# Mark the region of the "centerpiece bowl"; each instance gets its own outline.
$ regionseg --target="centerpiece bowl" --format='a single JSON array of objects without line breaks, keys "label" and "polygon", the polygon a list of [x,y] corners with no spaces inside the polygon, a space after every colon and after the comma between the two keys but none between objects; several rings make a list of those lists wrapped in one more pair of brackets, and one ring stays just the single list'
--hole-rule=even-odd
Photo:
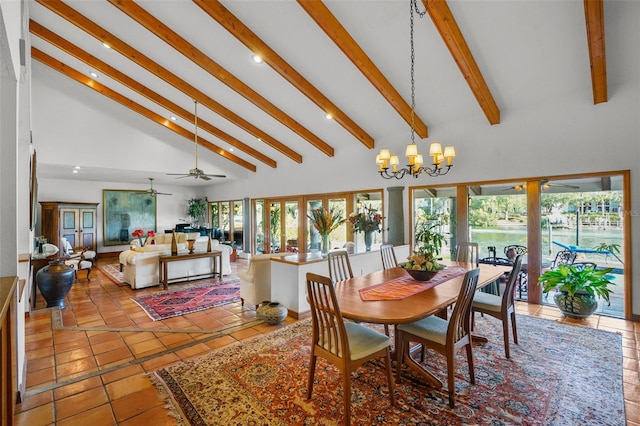
[{"label": "centerpiece bowl", "polygon": [[432,279],[438,272],[446,268],[444,265],[439,265],[440,269],[436,270],[425,270],[417,269],[405,268],[403,264],[399,266],[403,267],[412,278],[419,281],[428,281]]},{"label": "centerpiece bowl", "polygon": [[415,270],[411,269],[406,269],[407,273],[409,273],[413,279],[420,281],[428,281],[433,278],[438,271]]}]

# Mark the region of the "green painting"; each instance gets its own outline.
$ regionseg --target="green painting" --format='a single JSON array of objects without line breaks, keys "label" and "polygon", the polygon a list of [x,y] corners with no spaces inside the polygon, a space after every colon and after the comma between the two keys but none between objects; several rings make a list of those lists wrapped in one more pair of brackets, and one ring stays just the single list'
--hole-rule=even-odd
[{"label": "green painting", "polygon": [[145,235],[149,230],[156,231],[156,198],[145,191],[109,190],[103,190],[104,226],[104,245],[107,246],[128,244],[133,239],[132,232],[137,229],[142,229]]}]

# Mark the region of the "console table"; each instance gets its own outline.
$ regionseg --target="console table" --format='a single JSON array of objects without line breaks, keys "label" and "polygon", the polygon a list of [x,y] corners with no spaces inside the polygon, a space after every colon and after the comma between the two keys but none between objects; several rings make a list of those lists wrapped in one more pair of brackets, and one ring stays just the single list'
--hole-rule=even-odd
[{"label": "console table", "polygon": [[[159,262],[160,284],[164,290],[168,290],[168,264],[171,262],[176,262],[204,258],[212,258],[212,268],[210,274],[193,275],[199,277],[210,275],[214,277],[218,275],[221,279],[222,275],[222,264],[221,251],[216,250],[209,252],[200,252],[172,255],[159,256]],[[173,279],[188,278],[190,277],[176,277]]]}]

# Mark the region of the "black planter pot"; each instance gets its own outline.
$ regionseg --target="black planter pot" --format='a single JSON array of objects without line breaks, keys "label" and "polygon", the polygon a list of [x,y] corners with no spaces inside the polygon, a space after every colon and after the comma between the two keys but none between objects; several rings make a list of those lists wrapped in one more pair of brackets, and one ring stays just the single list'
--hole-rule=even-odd
[{"label": "black planter pot", "polygon": [[47,308],[56,307],[65,308],[64,300],[69,292],[73,283],[75,273],[73,268],[65,264],[63,260],[56,259],[43,268],[39,270],[36,276],[37,285],[40,291],[47,303]]}]

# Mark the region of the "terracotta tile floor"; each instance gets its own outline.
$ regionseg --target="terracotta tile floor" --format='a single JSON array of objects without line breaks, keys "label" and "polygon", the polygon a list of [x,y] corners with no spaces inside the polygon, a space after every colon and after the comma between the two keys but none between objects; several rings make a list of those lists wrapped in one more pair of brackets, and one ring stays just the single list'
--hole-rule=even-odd
[{"label": "terracotta tile floor", "polygon": [[[39,299],[37,307],[26,320],[27,390],[22,403],[18,405],[15,420],[16,425],[32,426],[58,424],[63,425],[175,425],[145,373],[195,357],[224,346],[280,328],[256,321],[254,309],[243,309],[239,302],[166,320],[153,322],[130,298],[134,296],[159,292],[157,287],[133,291],[129,286],[118,287],[98,269],[93,269],[90,283],[81,279],[70,291],[66,310],[44,309],[44,301]],[[640,425],[640,383],[638,372],[640,324],[608,317],[593,316],[581,325],[618,332],[623,336],[623,372],[627,425]],[[563,318],[556,308],[519,302],[517,308],[518,314],[569,322],[576,322]],[[246,261],[241,260],[233,264],[234,271],[246,269]],[[172,284],[171,291],[176,290],[185,284]],[[284,324],[296,321],[288,317]]]}]

